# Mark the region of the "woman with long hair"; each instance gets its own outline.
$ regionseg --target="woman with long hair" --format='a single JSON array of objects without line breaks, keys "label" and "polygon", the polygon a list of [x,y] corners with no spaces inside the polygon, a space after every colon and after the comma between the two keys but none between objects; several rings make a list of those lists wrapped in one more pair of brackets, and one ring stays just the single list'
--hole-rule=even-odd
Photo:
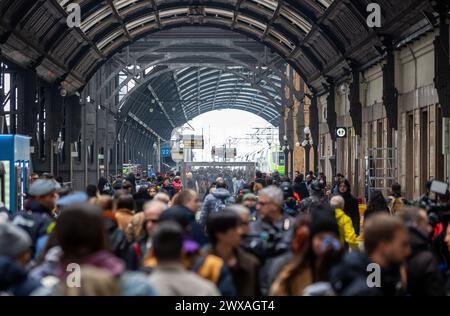
[{"label": "woman with long hair", "polygon": [[[318,282],[328,282],[329,272],[333,266],[339,262],[344,252],[344,248],[339,241],[339,229],[332,210],[328,205],[320,204],[312,204],[311,222],[308,242],[300,247],[305,247],[305,250],[298,252],[288,264],[281,270],[271,288],[270,294],[276,296],[288,296],[303,295],[306,288],[311,285]],[[301,230],[297,230],[295,234],[301,233]],[[306,231],[304,229],[303,236]]]},{"label": "woman with long hair", "polygon": [[372,192],[367,208],[364,214],[364,219],[365,221],[371,216],[374,214],[379,212],[390,213],[386,200],[381,191],[377,190],[376,190]]}]

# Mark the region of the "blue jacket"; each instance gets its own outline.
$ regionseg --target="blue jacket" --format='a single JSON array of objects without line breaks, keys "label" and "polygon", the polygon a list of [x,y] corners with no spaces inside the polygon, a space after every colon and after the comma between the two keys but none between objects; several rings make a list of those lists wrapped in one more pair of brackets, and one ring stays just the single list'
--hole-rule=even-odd
[{"label": "blue jacket", "polygon": [[0,292],[5,292],[10,295],[17,296],[27,296],[36,289],[40,287],[41,285],[39,281],[29,276],[26,270],[18,264],[8,257],[4,256],[0,256]]},{"label": "blue jacket", "polygon": [[224,188],[217,188],[216,191],[207,195],[200,211],[200,223],[205,226],[206,220],[211,213],[217,212],[216,207],[217,203],[221,203],[225,206],[232,205],[235,201],[228,190]]}]

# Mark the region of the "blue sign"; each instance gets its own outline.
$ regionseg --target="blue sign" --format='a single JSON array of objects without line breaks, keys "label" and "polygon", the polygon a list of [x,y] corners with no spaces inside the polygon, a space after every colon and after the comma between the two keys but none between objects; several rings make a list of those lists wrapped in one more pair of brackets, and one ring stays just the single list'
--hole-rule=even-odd
[{"label": "blue sign", "polygon": [[170,157],[171,155],[171,149],[169,148],[161,148],[161,157]]}]

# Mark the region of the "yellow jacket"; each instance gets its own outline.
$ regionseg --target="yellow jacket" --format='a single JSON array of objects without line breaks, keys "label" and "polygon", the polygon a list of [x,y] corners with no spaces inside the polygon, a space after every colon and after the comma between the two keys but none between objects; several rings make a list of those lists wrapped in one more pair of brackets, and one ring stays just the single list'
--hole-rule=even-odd
[{"label": "yellow jacket", "polygon": [[359,243],[353,226],[352,221],[349,216],[345,214],[343,210],[339,208],[335,208],[335,216],[339,227],[340,237],[340,241],[343,245],[347,244],[350,248],[355,249],[359,249]]}]

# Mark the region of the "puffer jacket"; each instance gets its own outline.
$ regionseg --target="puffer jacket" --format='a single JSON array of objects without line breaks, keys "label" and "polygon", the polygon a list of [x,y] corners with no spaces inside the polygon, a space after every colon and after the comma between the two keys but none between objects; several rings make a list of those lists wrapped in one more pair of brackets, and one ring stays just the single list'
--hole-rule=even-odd
[{"label": "puffer jacket", "polygon": [[359,244],[353,225],[352,221],[349,216],[345,214],[343,210],[339,208],[335,208],[335,215],[338,226],[339,227],[340,239],[341,244],[346,245],[353,249],[359,249]]},{"label": "puffer jacket", "polygon": [[221,205],[222,203],[226,206],[233,204],[235,200],[227,189],[223,188],[217,188],[214,192],[207,195],[200,211],[200,224],[205,225],[207,219],[210,214],[216,212],[216,205],[220,203]]}]

